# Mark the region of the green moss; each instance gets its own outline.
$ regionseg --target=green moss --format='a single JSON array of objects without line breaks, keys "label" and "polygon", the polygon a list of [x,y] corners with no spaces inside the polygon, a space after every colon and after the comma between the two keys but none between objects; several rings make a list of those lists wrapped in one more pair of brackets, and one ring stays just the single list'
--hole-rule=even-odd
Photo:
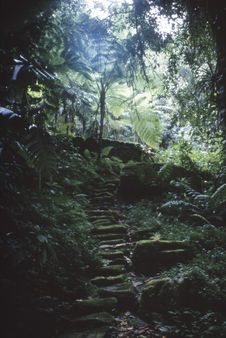
[{"label": "green moss", "polygon": [[96,285],[97,286],[108,286],[113,285],[118,283],[122,283],[129,280],[129,276],[126,274],[120,274],[122,275],[112,276],[107,276],[109,277],[103,276],[99,276],[92,279],[92,283]]},{"label": "green moss", "polygon": [[101,311],[112,312],[116,306],[117,304],[117,299],[114,297],[111,297],[107,298],[96,298],[92,299],[80,300],[75,301],[72,307],[72,311],[76,311],[77,314],[82,315],[90,314],[91,313]]},{"label": "green moss", "polygon": [[115,320],[114,317],[107,312],[97,312],[99,313],[94,313],[83,316],[70,321],[71,325],[77,327],[75,328],[81,329],[85,328],[86,329],[90,329],[97,328],[103,326],[109,326],[113,324]]},{"label": "green moss", "polygon": [[96,234],[110,234],[108,233],[117,234],[121,234],[121,233],[125,234],[127,231],[127,227],[123,225],[114,224],[116,225],[103,226],[99,226],[94,229],[93,228],[93,233]]},{"label": "green moss", "polygon": [[113,265],[109,266],[105,266],[98,269],[97,272],[99,275],[108,276],[112,276],[121,275],[121,274],[126,272],[125,267],[124,265]]}]

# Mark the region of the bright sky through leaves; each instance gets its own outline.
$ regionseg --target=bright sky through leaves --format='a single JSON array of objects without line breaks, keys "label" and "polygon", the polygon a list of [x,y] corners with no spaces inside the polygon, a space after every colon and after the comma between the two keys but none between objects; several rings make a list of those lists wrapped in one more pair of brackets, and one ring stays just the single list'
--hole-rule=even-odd
[{"label": "bright sky through leaves", "polygon": [[[128,4],[132,4],[134,2],[131,0],[100,0],[102,1],[96,0],[85,0],[85,2],[87,6],[91,13],[91,16],[96,17],[102,20],[108,17],[109,13],[109,7],[114,5],[118,7],[119,6],[124,3]],[[171,21],[167,18],[159,15],[158,12],[157,8],[153,8],[152,10],[153,16],[157,17],[158,31],[164,36],[169,33],[172,33],[174,26],[173,27],[173,22]]]}]

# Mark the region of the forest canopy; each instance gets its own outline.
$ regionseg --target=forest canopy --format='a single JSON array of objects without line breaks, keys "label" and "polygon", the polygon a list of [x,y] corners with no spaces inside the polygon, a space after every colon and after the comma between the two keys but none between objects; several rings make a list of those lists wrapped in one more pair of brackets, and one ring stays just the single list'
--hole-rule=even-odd
[{"label": "forest canopy", "polygon": [[[179,138],[184,135],[198,143],[207,144],[211,138],[224,137],[225,119],[225,66],[224,43],[221,39],[224,34],[225,26],[222,16],[225,8],[217,2],[213,10],[211,2],[201,1],[139,1],[96,2],[66,1],[30,2],[22,1],[19,5],[9,1],[2,12],[1,24],[3,35],[0,48],[1,66],[1,105],[23,116],[31,124],[35,124],[53,133],[65,133],[85,136],[94,136],[141,142],[155,149],[161,145],[166,147],[171,138]],[[18,14],[16,18],[10,14],[16,10]]]}]

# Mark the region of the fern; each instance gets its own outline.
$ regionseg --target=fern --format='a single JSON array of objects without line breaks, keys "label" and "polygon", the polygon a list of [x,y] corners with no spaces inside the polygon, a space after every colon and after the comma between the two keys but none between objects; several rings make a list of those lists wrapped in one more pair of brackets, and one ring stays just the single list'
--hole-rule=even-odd
[{"label": "fern", "polygon": [[170,162],[169,162],[165,164],[158,170],[157,174],[162,181],[165,181],[169,179],[173,170],[174,166],[174,164]]},{"label": "fern", "polygon": [[226,183],[223,184],[218,188],[217,189],[210,197],[211,201],[217,203],[215,202],[225,203],[226,201]]},{"label": "fern", "polygon": [[173,214],[178,214],[178,211],[182,213],[185,212],[193,212],[193,213],[198,211],[198,207],[195,205],[191,203],[186,202],[183,200],[173,200],[167,202],[161,206],[160,210],[164,212],[164,213]]},{"label": "fern", "polygon": [[48,133],[40,129],[34,129],[27,135],[25,146],[27,150],[27,156],[29,153],[29,159],[34,165],[38,172],[39,180],[39,190],[41,190],[41,184],[43,173],[49,177],[56,167],[56,163],[54,147],[50,136]]}]

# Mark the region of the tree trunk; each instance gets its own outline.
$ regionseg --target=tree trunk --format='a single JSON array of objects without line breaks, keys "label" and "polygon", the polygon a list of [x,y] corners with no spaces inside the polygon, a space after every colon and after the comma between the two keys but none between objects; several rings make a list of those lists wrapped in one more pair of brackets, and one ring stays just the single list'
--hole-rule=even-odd
[{"label": "tree trunk", "polygon": [[106,91],[103,83],[101,80],[100,102],[100,127],[98,145],[98,162],[101,158],[102,145],[103,131],[104,123],[105,113],[105,109]]}]

